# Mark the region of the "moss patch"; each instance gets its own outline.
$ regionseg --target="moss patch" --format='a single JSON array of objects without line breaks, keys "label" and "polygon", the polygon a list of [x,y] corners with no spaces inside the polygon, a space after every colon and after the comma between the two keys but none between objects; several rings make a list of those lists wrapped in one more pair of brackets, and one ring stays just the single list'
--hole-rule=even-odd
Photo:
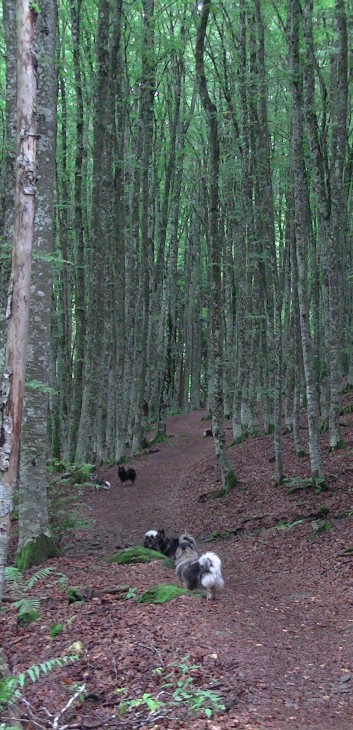
[{"label": "moss patch", "polygon": [[121,550],[114,556],[108,559],[109,564],[115,563],[124,564],[149,563],[153,560],[162,560],[164,565],[167,567],[174,568],[174,562],[161,553],[157,551],[139,546],[132,546],[132,547]]},{"label": "moss patch", "polygon": [[227,492],[237,487],[238,485],[238,481],[232,469],[231,469],[227,472],[226,477],[225,484],[225,488]]},{"label": "moss patch", "polygon": [[78,587],[74,586],[72,586],[67,590],[67,594],[69,601],[70,604],[75,603],[80,603],[84,602],[85,599],[82,592]]},{"label": "moss patch", "polygon": [[187,590],[172,584],[160,584],[150,588],[146,591],[137,599],[139,603],[147,603],[158,604],[170,601],[181,595],[193,595],[199,596],[199,594],[194,594]]},{"label": "moss patch", "polygon": [[29,568],[33,566],[42,564],[51,557],[56,557],[59,553],[59,552],[52,538],[43,534],[34,540],[29,542],[19,551],[16,557],[15,564],[18,569],[24,572]]}]

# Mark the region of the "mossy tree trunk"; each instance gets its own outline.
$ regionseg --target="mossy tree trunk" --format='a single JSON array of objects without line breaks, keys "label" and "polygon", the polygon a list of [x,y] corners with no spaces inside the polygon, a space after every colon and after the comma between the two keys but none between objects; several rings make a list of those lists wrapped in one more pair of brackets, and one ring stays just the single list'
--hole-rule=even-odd
[{"label": "mossy tree trunk", "polygon": [[3,0],[3,23],[6,51],[6,120],[5,137],[3,145],[3,155],[1,167],[0,192],[0,230],[5,246],[1,246],[0,269],[0,369],[2,370],[4,364],[6,335],[6,299],[11,267],[11,248],[13,236],[15,184],[16,123],[16,52],[17,48],[16,39],[16,3]]}]

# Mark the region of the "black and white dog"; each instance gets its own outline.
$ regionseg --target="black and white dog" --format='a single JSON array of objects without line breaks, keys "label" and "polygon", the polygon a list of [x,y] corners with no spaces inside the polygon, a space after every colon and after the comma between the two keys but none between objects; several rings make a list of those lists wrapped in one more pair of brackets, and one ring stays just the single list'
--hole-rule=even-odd
[{"label": "black and white dog", "polygon": [[175,554],[179,544],[178,538],[168,538],[166,537],[164,529],[156,530],[151,529],[145,533],[144,543],[144,547],[155,550],[162,553],[168,557],[175,559]]},{"label": "black and white dog", "polygon": [[90,482],[96,487],[100,487],[103,489],[110,489],[111,485],[110,481],[100,479],[96,473],[94,473],[90,475]]},{"label": "black and white dog", "polygon": [[207,552],[199,556],[195,539],[186,533],[179,537],[179,545],[175,553],[176,567],[176,574],[183,584],[188,590],[201,590],[204,596],[209,599],[214,599],[217,592],[223,589],[224,583],[222,572],[221,560],[217,554],[213,552]]}]

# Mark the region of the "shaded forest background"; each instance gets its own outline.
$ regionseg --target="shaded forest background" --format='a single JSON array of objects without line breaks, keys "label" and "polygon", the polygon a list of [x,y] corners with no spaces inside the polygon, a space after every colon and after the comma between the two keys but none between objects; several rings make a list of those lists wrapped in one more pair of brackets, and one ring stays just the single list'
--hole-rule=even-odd
[{"label": "shaded forest background", "polygon": [[[165,434],[165,412],[206,407],[212,412],[215,444],[225,488],[231,486],[224,439],[224,418],[231,418],[234,441],[262,431],[274,433],[277,481],[284,477],[281,440],[283,427],[292,431],[297,455],[309,450],[312,478],[324,479],[319,435],[328,429],[331,449],[344,446],[339,425],[342,388],[353,385],[352,336],[352,0],[307,0],[194,3],[184,0],[162,4],[154,0],[41,0],[37,24],[38,122],[37,194],[27,387],[20,470],[20,546],[49,530],[45,495],[47,456],[79,462],[115,463],[123,459],[128,447],[136,455],[145,445],[150,423],[157,421],[157,438]],[[3,0],[0,77],[1,229],[1,345],[6,328],[5,316],[12,240],[16,120],[16,4]],[[299,430],[299,411],[307,409],[308,431]]]}]

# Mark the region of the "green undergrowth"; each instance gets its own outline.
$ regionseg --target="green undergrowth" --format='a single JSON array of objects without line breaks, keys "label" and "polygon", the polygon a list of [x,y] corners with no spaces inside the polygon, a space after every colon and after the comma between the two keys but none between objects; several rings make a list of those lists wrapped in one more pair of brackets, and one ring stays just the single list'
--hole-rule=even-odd
[{"label": "green undergrowth", "polygon": [[325,479],[319,479],[296,477],[292,479],[287,479],[286,477],[283,481],[287,488],[287,494],[289,495],[297,493],[303,490],[314,489],[317,494],[327,491],[330,489],[329,485]]},{"label": "green undergrowth", "polygon": [[68,588],[67,593],[68,599],[70,604],[75,603],[83,603],[85,600],[81,590],[76,586],[71,586],[73,587]]},{"label": "green undergrowth", "polygon": [[141,546],[134,546],[120,550],[116,555],[115,555],[108,559],[109,564],[115,563],[124,564],[149,563],[154,560],[161,560],[164,566],[171,568],[174,568],[174,563],[172,560],[161,553]]},{"label": "green undergrowth", "polygon": [[228,495],[231,491],[239,486],[239,482],[233,471],[234,470],[229,470],[226,476],[225,486],[218,490],[212,492],[201,494],[197,500],[202,503],[217,499],[222,498]]},{"label": "green undergrowth", "polygon": [[199,597],[200,594],[191,592],[178,586],[171,584],[158,584],[160,585],[153,586],[143,593],[137,600],[139,603],[158,604],[168,602],[182,595],[190,595]]},{"label": "green undergrowth", "polygon": [[166,442],[170,437],[165,433],[161,432],[157,432],[157,433],[154,438],[150,441],[148,445],[151,446],[162,443]]},{"label": "green undergrowth", "polygon": [[17,554],[15,561],[15,565],[20,571],[24,572],[31,567],[42,564],[48,559],[59,555],[59,551],[54,542],[53,537],[42,534],[35,539],[27,543]]},{"label": "green undergrowth", "polygon": [[353,413],[353,403],[350,403],[346,405],[340,410],[340,415],[345,415]]},{"label": "green undergrowth", "polygon": [[64,472],[60,478],[61,481],[67,484],[82,484],[89,481],[91,475],[95,470],[96,467],[92,464],[88,463],[71,463],[61,460],[54,460],[49,463],[49,470],[55,473],[59,473]]},{"label": "green undergrowth", "polygon": [[178,719],[174,715],[184,719],[183,726],[185,728],[185,717],[205,717],[209,719],[216,714],[225,710],[224,700],[217,690],[219,685],[214,681],[206,688],[200,687],[196,685],[194,673],[202,669],[201,665],[189,664],[189,656],[165,666],[156,667],[152,673],[161,678],[160,691],[156,695],[146,692],[136,697],[129,697],[128,687],[119,687],[116,692],[120,697],[118,712],[120,717],[124,718],[123,725],[131,727],[152,726],[157,728],[155,722],[162,718]]},{"label": "green undergrowth", "polygon": [[344,549],[341,554],[344,556],[345,555],[353,555],[353,547],[348,547]]},{"label": "green undergrowth", "polygon": [[49,567],[41,567],[31,576],[27,579],[22,571],[17,566],[10,566],[5,568],[5,582],[11,598],[12,604],[17,611],[17,621],[18,625],[23,626],[33,622],[40,618],[40,598],[30,595],[29,593],[39,581],[47,581],[49,576],[54,578],[54,583],[62,585],[66,583],[67,579],[64,574]]}]

